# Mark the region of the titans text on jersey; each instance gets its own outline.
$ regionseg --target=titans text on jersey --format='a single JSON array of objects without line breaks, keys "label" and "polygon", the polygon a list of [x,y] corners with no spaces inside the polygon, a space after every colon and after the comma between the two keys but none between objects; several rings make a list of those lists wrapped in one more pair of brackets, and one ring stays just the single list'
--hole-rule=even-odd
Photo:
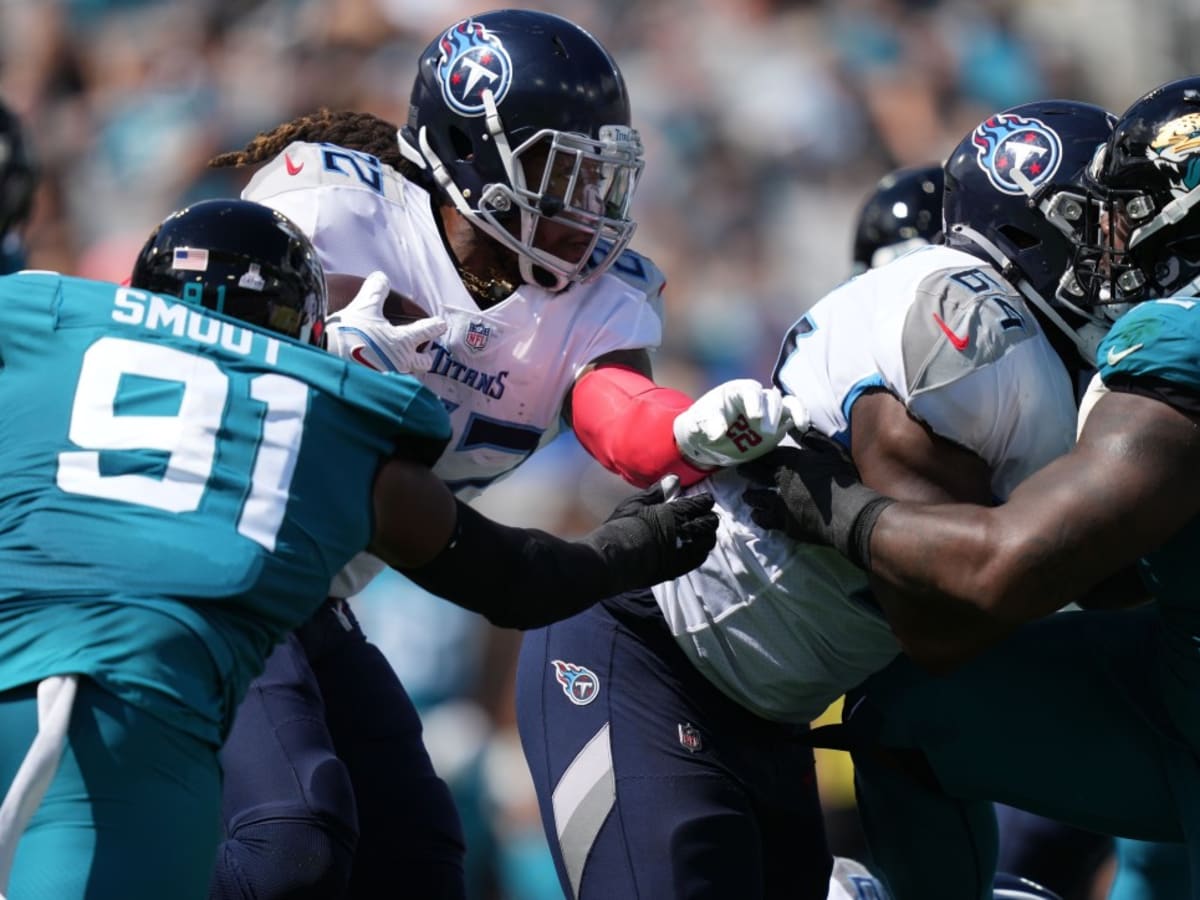
[{"label": "titans text on jersey", "polygon": [[505,390],[505,380],[509,373],[506,369],[495,373],[487,373],[455,359],[448,347],[434,341],[431,349],[434,359],[429,371],[429,375],[449,378],[481,392],[490,398],[498,400],[502,398]]}]

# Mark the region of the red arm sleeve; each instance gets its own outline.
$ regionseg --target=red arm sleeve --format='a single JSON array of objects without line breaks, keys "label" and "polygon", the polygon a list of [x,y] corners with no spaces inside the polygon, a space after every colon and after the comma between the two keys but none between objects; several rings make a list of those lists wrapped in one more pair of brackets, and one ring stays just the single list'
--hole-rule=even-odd
[{"label": "red arm sleeve", "polygon": [[685,487],[702,479],[710,472],[694,466],[682,458],[675,442],[672,425],[676,416],[691,405],[692,399],[679,391],[659,386],[638,372],[622,366],[608,365],[591,370],[577,381],[572,392],[573,428],[582,446],[603,466],[637,487],[648,487],[668,474],[676,474]]}]

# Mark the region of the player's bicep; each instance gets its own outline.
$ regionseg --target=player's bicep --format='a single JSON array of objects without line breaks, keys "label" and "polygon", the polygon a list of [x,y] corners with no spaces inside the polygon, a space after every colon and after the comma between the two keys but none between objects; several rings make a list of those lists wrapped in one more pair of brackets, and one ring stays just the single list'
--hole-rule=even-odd
[{"label": "player's bicep", "polygon": [[1095,580],[1159,546],[1200,512],[1200,417],[1146,396],[1115,391],[1102,396],[1089,413],[1075,449],[1022,484],[1002,511],[1002,517],[1062,548],[1057,561],[1066,573]]},{"label": "player's bicep", "polygon": [[[990,503],[990,478],[987,466],[977,455],[935,433],[912,416],[900,400],[886,391],[875,391],[858,398],[851,412],[852,455],[864,482],[878,491],[900,499],[924,503],[961,502]],[[873,593],[905,650],[919,662],[935,667],[942,663],[947,645],[957,653],[965,646],[970,653],[995,641],[999,635],[998,627],[975,608],[949,598],[926,595],[915,603],[898,587],[874,576],[871,580]]]},{"label": "player's bicep", "polygon": [[382,465],[376,477],[373,490],[374,528],[370,551],[393,567],[416,568],[426,564],[444,550],[453,535],[457,516],[455,499],[443,482],[426,466],[406,460],[392,459]]},{"label": "player's bicep", "polygon": [[978,455],[935,433],[912,415],[900,400],[889,392],[879,390],[865,393],[855,403],[851,413],[851,454],[865,484],[880,492],[903,500],[932,503],[954,501],[990,504],[992,499],[988,466]]}]

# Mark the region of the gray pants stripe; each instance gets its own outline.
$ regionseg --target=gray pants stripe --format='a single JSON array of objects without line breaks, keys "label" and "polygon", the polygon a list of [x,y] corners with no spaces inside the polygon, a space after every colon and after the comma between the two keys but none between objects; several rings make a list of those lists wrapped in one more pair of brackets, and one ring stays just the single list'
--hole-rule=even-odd
[{"label": "gray pants stripe", "polygon": [[606,722],[574,759],[555,787],[552,799],[557,834],[573,895],[578,896],[585,863],[601,827],[615,803],[615,780],[612,761],[609,726]]}]

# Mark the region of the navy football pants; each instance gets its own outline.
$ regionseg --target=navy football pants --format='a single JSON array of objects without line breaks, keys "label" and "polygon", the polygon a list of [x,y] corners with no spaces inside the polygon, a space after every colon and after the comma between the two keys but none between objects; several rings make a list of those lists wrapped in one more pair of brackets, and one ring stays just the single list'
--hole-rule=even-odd
[{"label": "navy football pants", "polygon": [[544,825],[565,893],[578,900],[667,900],[671,898],[780,898],[824,900],[832,864],[827,846],[806,728],[763,721],[721,693],[698,673],[673,640],[649,592],[626,596],[524,636],[517,676],[517,715],[523,746],[535,783]]},{"label": "navy football pants", "polygon": [[465,897],[462,827],[446,784],[435,774],[422,742],[421,720],[383,653],[367,641],[347,605],[326,603],[312,619],[277,647],[241,705],[221,757],[225,778],[223,809],[227,838],[221,846],[210,892],[210,900],[267,900],[271,898],[408,897],[435,900]]}]

